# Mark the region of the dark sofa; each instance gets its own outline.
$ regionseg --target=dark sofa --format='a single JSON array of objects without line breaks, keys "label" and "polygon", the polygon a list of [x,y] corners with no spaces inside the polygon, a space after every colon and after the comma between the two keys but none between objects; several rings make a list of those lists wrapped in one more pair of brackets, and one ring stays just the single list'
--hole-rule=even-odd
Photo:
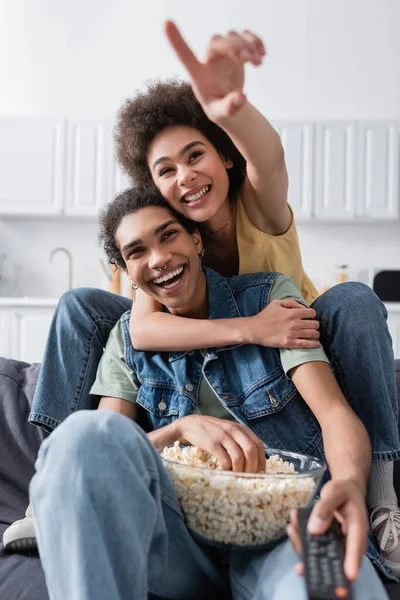
[{"label": "dark sofa", "polygon": [[[38,449],[46,434],[38,428],[28,424],[27,419],[40,365],[33,365],[0,358],[0,539],[4,530],[11,522],[22,517],[28,503],[28,484],[34,472],[34,464]],[[6,554],[0,542],[0,600],[48,600],[45,581],[39,558],[36,552],[27,552],[23,554]],[[386,587],[391,600],[400,600],[400,584],[388,583]],[[395,464],[395,481],[397,493],[400,498],[400,462]],[[400,402],[400,361],[396,361],[398,397]]]}]

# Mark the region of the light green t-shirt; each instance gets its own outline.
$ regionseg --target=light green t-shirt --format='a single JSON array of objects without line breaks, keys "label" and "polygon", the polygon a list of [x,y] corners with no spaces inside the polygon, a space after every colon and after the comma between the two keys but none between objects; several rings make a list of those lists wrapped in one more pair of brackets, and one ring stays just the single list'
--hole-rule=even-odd
[{"label": "light green t-shirt", "polygon": [[[115,397],[136,403],[137,394],[140,384],[134,372],[126,365],[124,357],[124,336],[121,322],[119,320],[111,332],[104,352],[98,367],[96,379],[91,390],[91,394],[99,396],[106,396]],[[203,375],[199,387],[197,413],[235,421],[233,416],[223,407],[214,391]],[[315,349],[280,349],[280,356],[283,368],[286,374],[294,367],[309,362],[329,362],[323,349],[320,347]],[[270,300],[292,298],[307,307],[303,298],[291,279],[284,275],[279,275],[273,284],[270,295]]]}]

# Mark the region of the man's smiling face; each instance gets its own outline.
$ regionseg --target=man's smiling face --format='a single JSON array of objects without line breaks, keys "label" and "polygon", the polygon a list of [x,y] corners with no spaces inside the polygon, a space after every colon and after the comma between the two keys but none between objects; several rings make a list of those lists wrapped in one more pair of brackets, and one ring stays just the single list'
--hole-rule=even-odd
[{"label": "man's smiling face", "polygon": [[202,249],[201,235],[196,230],[191,234],[167,208],[156,206],[149,206],[123,217],[116,232],[115,239],[121,251],[129,277],[134,282],[146,293],[167,307],[171,312],[189,316],[198,312],[201,303],[205,302],[205,277],[200,268],[200,260],[199,255]]}]

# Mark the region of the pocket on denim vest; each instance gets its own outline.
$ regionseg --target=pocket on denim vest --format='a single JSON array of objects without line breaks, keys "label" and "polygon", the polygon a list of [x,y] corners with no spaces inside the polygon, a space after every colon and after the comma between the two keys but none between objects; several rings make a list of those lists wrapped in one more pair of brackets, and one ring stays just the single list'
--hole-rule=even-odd
[{"label": "pocket on denim vest", "polygon": [[146,384],[141,384],[138,392],[137,403],[147,411],[160,418],[178,416],[179,414],[180,398],[180,394],[178,390],[169,388],[154,387]]},{"label": "pocket on denim vest", "polygon": [[260,437],[268,447],[303,453],[310,454],[321,444],[321,431],[317,420],[310,408],[300,395],[294,385],[285,375],[283,371],[279,369],[269,376],[251,387],[242,398],[239,408],[243,415],[247,420],[254,433]]},{"label": "pocket on denim vest", "polygon": [[292,381],[287,378],[281,368],[279,368],[261,379],[248,386],[243,395],[238,399],[243,413],[249,419],[265,416],[279,411],[297,394],[297,390]]}]

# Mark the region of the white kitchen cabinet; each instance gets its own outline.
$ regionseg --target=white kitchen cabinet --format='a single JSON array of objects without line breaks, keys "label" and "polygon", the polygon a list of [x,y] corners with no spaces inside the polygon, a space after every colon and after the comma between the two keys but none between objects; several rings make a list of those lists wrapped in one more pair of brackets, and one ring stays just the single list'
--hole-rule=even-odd
[{"label": "white kitchen cabinet", "polygon": [[65,123],[61,120],[22,118],[0,118],[0,215],[12,214],[17,215],[52,215],[61,214],[63,206],[64,178]]},{"label": "white kitchen cabinet", "polygon": [[356,127],[354,122],[335,122],[327,121],[317,123],[316,128],[315,159],[315,173],[314,214],[317,219],[350,220],[356,215]]},{"label": "white kitchen cabinet", "polygon": [[400,303],[386,303],[386,307],[388,311],[388,325],[391,336],[392,336],[394,353],[395,358],[400,359]]},{"label": "white kitchen cabinet", "polygon": [[399,218],[399,128],[396,121],[373,121],[371,122],[361,122],[357,123],[358,139],[358,147],[357,151],[358,161],[358,193],[357,212],[359,216],[368,218],[393,220]]},{"label": "white kitchen cabinet", "polygon": [[[289,177],[289,201],[299,222],[375,222],[399,219],[399,185],[400,169],[399,146],[399,124],[395,121],[278,121],[273,123],[281,136],[284,147]],[[68,120],[21,118],[0,118],[0,217],[8,215],[38,216],[53,215],[97,218],[99,209],[132,184],[116,164],[111,120]]]},{"label": "white kitchen cabinet", "polygon": [[110,195],[111,199],[126,189],[133,186],[128,178],[121,170],[115,160],[113,162],[111,182],[111,193]]},{"label": "white kitchen cabinet", "polygon": [[40,300],[11,298],[7,299],[2,298],[0,304],[0,355],[5,357],[28,362],[41,362],[43,358],[47,337],[57,301],[53,299]]},{"label": "white kitchen cabinet", "polygon": [[280,135],[285,154],[285,159],[289,176],[289,193],[288,200],[295,213],[297,222],[310,220],[312,213],[313,158],[313,145],[314,141],[313,126],[312,122],[278,121],[274,121],[273,125]]},{"label": "white kitchen cabinet", "polygon": [[0,309],[0,356],[5,357],[9,357],[11,352],[10,345],[9,318],[9,313],[7,309]]},{"label": "white kitchen cabinet", "polygon": [[66,191],[65,213],[68,215],[97,216],[100,208],[110,199],[108,194],[111,171],[110,167],[111,145],[111,123],[107,121],[81,121],[75,120],[68,123],[67,146]]}]

